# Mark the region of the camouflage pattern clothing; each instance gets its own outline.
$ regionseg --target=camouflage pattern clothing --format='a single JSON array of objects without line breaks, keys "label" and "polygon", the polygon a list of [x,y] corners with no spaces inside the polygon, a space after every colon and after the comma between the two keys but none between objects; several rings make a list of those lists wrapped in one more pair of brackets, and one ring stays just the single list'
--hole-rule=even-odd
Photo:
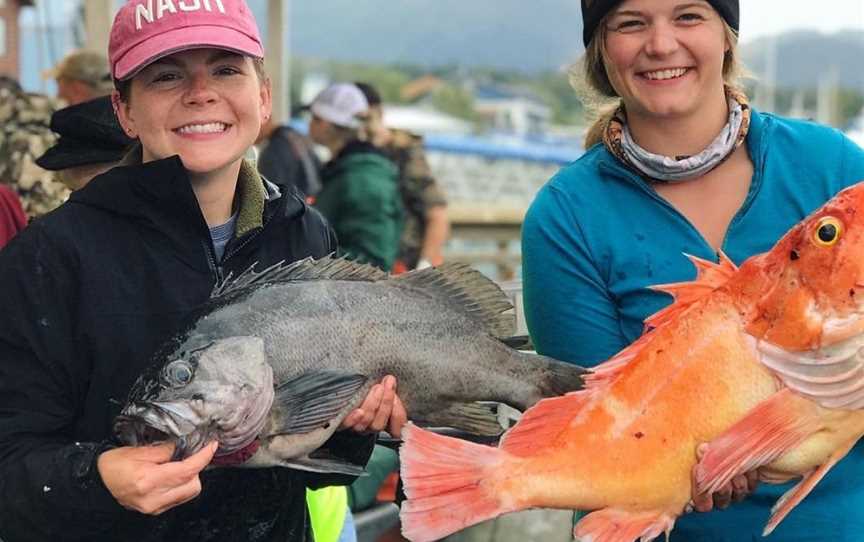
[{"label": "camouflage pattern clothing", "polygon": [[8,185],[19,195],[28,217],[32,218],[44,214],[60,205],[67,199],[70,191],[61,183],[56,181],[53,173],[45,170],[35,164],[35,160],[54,144],[56,137],[49,127],[51,115],[57,107],[56,102],[49,97],[23,92],[13,80],[3,77],[0,81],[0,183]]},{"label": "camouflage pattern clothing", "polygon": [[399,186],[404,208],[404,226],[400,241],[398,260],[404,263],[409,270],[415,268],[419,260],[425,234],[427,209],[447,204],[444,192],[434,178],[427,161],[421,137],[406,131],[393,129],[391,140],[383,150],[398,168]]}]

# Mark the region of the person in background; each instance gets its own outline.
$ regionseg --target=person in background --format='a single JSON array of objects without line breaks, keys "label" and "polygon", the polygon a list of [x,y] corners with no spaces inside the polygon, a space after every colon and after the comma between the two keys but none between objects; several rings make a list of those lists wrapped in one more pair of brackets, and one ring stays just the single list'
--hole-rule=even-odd
[{"label": "person in background", "polygon": [[369,106],[362,92],[354,84],[338,83],[323,90],[313,101],[309,107],[312,116],[309,127],[310,138],[330,151],[332,157],[322,171],[322,189],[315,200],[315,206],[328,220],[335,230],[341,249],[347,257],[375,265],[384,270],[391,270],[396,259],[402,227],[402,206],[397,183],[397,168],[378,148],[368,141],[367,123]]},{"label": "person in background", "polygon": [[132,147],[135,141],[124,132],[118,122],[109,96],[106,96],[61,109],[52,115],[50,127],[59,137],[58,141],[35,161],[43,169],[57,172],[57,178],[73,191],[83,188],[91,179],[118,165],[124,156]]},{"label": "person in background", "polygon": [[399,254],[393,271],[398,272],[429,266],[437,266],[443,263],[443,248],[449,235],[450,225],[446,207],[447,201],[444,192],[434,177],[427,161],[422,137],[404,130],[390,128],[384,123],[382,99],[376,88],[365,82],[354,82],[363,93],[369,105],[371,143],[381,149],[397,165],[400,192],[404,211],[404,225],[400,240]]},{"label": "person in background", "polygon": [[38,166],[34,161],[55,143],[56,137],[49,127],[51,115],[57,108],[56,102],[45,96],[24,92],[16,80],[0,75],[0,183],[11,187],[19,197],[29,220],[38,217],[54,209],[67,199],[69,192],[62,183],[56,181],[54,174]]},{"label": "person in background", "polygon": [[[156,17],[150,0],[130,0],[119,9],[110,33],[109,56],[116,89],[111,98],[121,126],[138,143],[120,165],[96,177],[55,211],[33,222],[0,253],[0,393],[0,536],[5,542],[118,541],[153,542],[235,540],[254,542],[310,541],[305,488],[351,483],[353,477],[304,472],[285,468],[207,468],[219,448],[214,441],[182,461],[172,461],[175,445],[118,446],[111,425],[136,379],[151,365],[154,352],[187,324],[218,284],[256,265],[259,270],[278,263],[324,257],[337,249],[334,235],[323,218],[298,197],[263,179],[244,157],[271,111],[271,86],[264,70],[263,49],[253,14],[243,0],[188,4],[184,12],[160,9]],[[392,375],[375,384],[322,450],[357,466],[367,462],[378,430],[398,434],[406,419]]]},{"label": "person in background", "polygon": [[101,96],[109,95],[113,89],[113,83],[110,72],[107,59],[104,54],[93,51],[80,50],[69,53],[53,68],[42,73],[45,79],[54,79],[57,85],[58,98],[68,106],[76,105]]},{"label": "person in background", "polygon": [[[696,273],[686,254],[717,262],[721,250],[736,264],[769,249],[789,229],[844,188],[864,179],[864,151],[835,129],[755,111],[738,85],[739,60],[738,41],[739,11],[738,0],[582,0],[585,53],[581,67],[589,88],[614,102],[588,132],[585,155],[556,174],[538,193],[526,216],[522,233],[524,305],[530,334],[539,353],[590,367],[607,359],[641,336],[644,319],[670,303],[671,298],[649,286],[693,280]],[[864,444],[858,443],[769,538],[774,542],[859,541],[864,530],[864,485],[858,483],[864,473]],[[751,496],[728,510],[686,515],[678,519],[670,540],[728,542],[759,540],[772,506],[791,485],[756,485],[759,471],[740,476],[716,494],[694,494],[694,509],[705,512]],[[697,410],[679,416],[700,416]]]},{"label": "person in background", "polygon": [[27,226],[27,219],[20,201],[17,195],[8,186],[0,185],[0,250],[17,234]]},{"label": "person in background", "polygon": [[320,177],[321,163],[314,151],[311,141],[287,124],[279,124],[271,118],[263,127],[257,143],[258,149],[257,164],[259,172],[272,182],[283,186],[295,188],[312,201],[322,187]]}]

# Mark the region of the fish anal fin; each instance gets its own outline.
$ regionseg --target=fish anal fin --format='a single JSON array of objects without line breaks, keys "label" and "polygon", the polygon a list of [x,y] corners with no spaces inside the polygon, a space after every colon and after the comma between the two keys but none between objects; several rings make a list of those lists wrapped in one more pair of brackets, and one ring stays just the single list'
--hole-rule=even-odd
[{"label": "fish anal fin", "polygon": [[571,392],[565,396],[543,399],[525,411],[516,426],[505,434],[501,441],[500,448],[512,455],[523,457],[533,454],[540,447],[545,447],[566,429],[571,421],[592,398],[593,393],[586,391]]},{"label": "fish anal fin", "polygon": [[365,467],[352,464],[345,461],[331,458],[316,458],[305,457],[282,460],[280,466],[308,472],[342,474],[352,476],[362,476],[366,474]]},{"label": "fish anal fin", "polygon": [[692,281],[651,286],[652,290],[668,293],[674,297],[674,303],[654,314],[645,320],[645,324],[655,328],[660,326],[681,314],[695,303],[705,298],[718,288],[726,283],[737,271],[735,264],[724,254],[720,251],[719,255],[720,263],[714,263],[688,254],[684,254],[693,264],[697,271],[697,277]]},{"label": "fish anal fin", "polygon": [[633,512],[612,508],[605,508],[591,513],[580,520],[574,528],[574,537],[577,542],[648,542],[664,534],[667,538],[674,525],[676,517],[666,512],[648,511]]},{"label": "fish anal fin", "polygon": [[800,396],[788,389],[783,389],[757,405],[743,418],[708,444],[696,470],[697,487],[701,493],[717,491],[734,477],[772,462],[822,428],[818,405]]},{"label": "fish anal fin", "polygon": [[512,304],[502,289],[493,281],[467,264],[455,262],[448,262],[438,267],[412,271],[391,278],[389,282],[394,286],[427,292],[436,298],[448,302],[450,306],[478,322],[490,334],[499,338],[512,337],[516,329],[516,320]]},{"label": "fish anal fin", "polygon": [[838,449],[829,457],[827,461],[807,475],[802,480],[783,495],[772,508],[772,514],[763,532],[763,536],[768,536],[791,511],[796,506],[805,498],[834,465],[842,459],[854,446],[857,442],[857,438]]},{"label": "fish anal fin", "polygon": [[428,412],[420,418],[414,420],[417,425],[432,427],[448,427],[464,431],[469,434],[481,437],[487,437],[500,436],[505,430],[510,428],[511,422],[522,415],[517,411],[505,405],[493,402],[472,402],[470,403],[456,403],[434,412]]}]

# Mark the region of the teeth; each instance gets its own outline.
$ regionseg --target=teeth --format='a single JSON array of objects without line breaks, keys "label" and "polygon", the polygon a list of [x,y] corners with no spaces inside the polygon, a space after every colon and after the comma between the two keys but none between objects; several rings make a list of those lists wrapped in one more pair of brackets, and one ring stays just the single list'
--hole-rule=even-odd
[{"label": "teeth", "polygon": [[651,80],[664,80],[671,79],[683,76],[687,72],[687,68],[679,68],[675,69],[671,69],[661,70],[650,72],[644,73],[645,77]]},{"label": "teeth", "polygon": [[223,132],[229,128],[227,124],[216,122],[218,123],[198,124],[193,124],[181,127],[177,131],[182,134],[198,134],[219,133]]}]

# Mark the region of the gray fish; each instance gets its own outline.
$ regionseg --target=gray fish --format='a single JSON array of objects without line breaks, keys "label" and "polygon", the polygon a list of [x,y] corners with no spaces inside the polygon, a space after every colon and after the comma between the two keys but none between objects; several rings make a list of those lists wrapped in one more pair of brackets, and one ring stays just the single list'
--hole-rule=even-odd
[{"label": "gray fish", "polygon": [[115,435],[128,446],[169,440],[176,443],[178,460],[199,450],[210,440],[219,439],[215,464],[254,467],[283,466],[312,471],[358,474],[358,467],[313,453],[335,432],[343,418],[361,403],[371,386],[390,373],[397,378],[398,393],[412,421],[431,427],[450,427],[480,436],[502,432],[498,411],[488,402],[497,402],[522,411],[543,398],[581,389],[584,369],[538,355],[521,352],[505,344],[515,327],[511,304],[496,284],[464,264],[450,264],[393,277],[371,266],[330,258],[316,261],[309,259],[255,273],[251,270],[219,287],[191,326],[160,351],[151,370],[138,379],[121,414],[115,421]]}]

